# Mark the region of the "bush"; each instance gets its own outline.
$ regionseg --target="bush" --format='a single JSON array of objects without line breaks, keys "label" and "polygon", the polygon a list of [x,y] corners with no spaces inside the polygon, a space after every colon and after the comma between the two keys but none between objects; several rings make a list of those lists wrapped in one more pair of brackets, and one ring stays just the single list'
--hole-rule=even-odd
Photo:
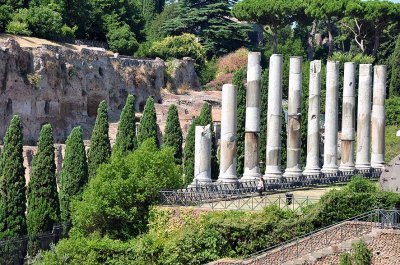
[{"label": "bush", "polygon": [[30,36],[32,33],[28,28],[28,24],[23,22],[16,21],[12,21],[7,25],[6,30],[6,32],[11,34],[20,35]]},{"label": "bush", "polygon": [[5,4],[1,4],[0,7],[0,32],[4,32],[4,29],[5,31],[7,25],[12,18],[12,16],[13,8],[10,6]]},{"label": "bush", "polygon": [[124,23],[115,23],[111,24],[108,28],[107,39],[108,45],[111,50],[125,55],[132,55],[135,53],[139,46],[135,33],[132,31],[128,24]]},{"label": "bush", "polygon": [[180,181],[180,177],[179,166],[175,165],[172,148],[157,149],[154,139],[148,139],[142,143],[140,147],[126,157],[112,157],[111,162],[100,166],[95,177],[91,179],[83,194],[82,201],[75,201],[73,205],[72,221],[75,229],[86,235],[96,232],[103,236],[107,234],[110,238],[127,239],[146,230],[146,222],[149,206],[157,200],[159,190],[166,188],[174,188],[179,187]]},{"label": "bush", "polygon": [[205,60],[205,50],[203,46],[197,41],[195,35],[191,34],[182,34],[184,35],[167,37],[162,40],[158,42],[154,42],[150,48],[149,52],[151,56],[157,56],[165,60],[175,58],[180,59],[184,57],[190,57],[194,59],[198,65],[203,65]]},{"label": "bush", "polygon": [[398,155],[400,154],[400,137],[396,137],[396,133],[400,128],[397,126],[386,126],[385,131],[385,162],[389,162],[390,161]]},{"label": "bush", "polygon": [[396,96],[392,96],[385,101],[386,117],[386,125],[389,125],[400,126],[400,97]]},{"label": "bush", "polygon": [[205,62],[204,66],[199,69],[199,76],[200,82],[203,86],[204,85],[215,79],[216,75],[217,67],[216,59],[212,59]]},{"label": "bush", "polygon": [[51,39],[57,38],[61,36],[61,29],[64,25],[62,15],[56,11],[53,10],[48,7],[44,6],[37,7],[33,7],[28,9],[27,16],[26,18],[28,22],[29,28],[36,37]]},{"label": "bush", "polygon": [[244,48],[240,48],[234,52],[228,54],[218,59],[217,64],[217,78],[221,75],[225,74],[232,73],[241,69],[245,69],[247,68],[247,64],[248,50]]},{"label": "bush", "polygon": [[216,79],[211,81],[204,86],[204,89],[208,90],[212,90],[221,91],[224,84],[228,84],[232,83],[233,75],[232,73],[226,73],[228,74],[223,74],[219,75]]},{"label": "bush", "polygon": [[338,61],[342,63],[349,62],[353,62],[357,64],[371,64],[375,61],[375,57],[374,57],[370,55],[364,55],[360,53],[355,54],[347,52],[348,53],[338,52],[334,52],[330,58],[328,59],[334,61]]}]

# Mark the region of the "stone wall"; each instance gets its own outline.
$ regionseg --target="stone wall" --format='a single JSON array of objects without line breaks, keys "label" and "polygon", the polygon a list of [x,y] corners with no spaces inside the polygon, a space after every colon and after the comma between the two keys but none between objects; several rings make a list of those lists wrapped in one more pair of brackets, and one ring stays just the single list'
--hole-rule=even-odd
[{"label": "stone wall", "polygon": [[[63,142],[73,127],[78,125],[82,126],[84,133],[84,138],[88,140],[94,122],[98,105],[101,100],[106,100],[109,107],[109,114],[111,123],[117,121],[128,94],[136,95],[136,110],[141,111],[145,104],[146,98],[152,95],[157,103],[162,103],[161,91],[166,85],[166,66],[163,60],[157,58],[153,60],[122,57],[98,48],[79,47],[43,44],[37,47],[22,47],[14,40],[0,41],[0,138],[4,137],[6,126],[14,114],[20,115],[23,123],[24,137],[25,143],[32,145],[36,142],[42,124],[48,122],[53,125],[55,141]],[[198,85],[198,79],[194,69],[194,62],[188,59],[184,59],[172,74],[172,82],[174,86],[188,85],[193,86]]]}]

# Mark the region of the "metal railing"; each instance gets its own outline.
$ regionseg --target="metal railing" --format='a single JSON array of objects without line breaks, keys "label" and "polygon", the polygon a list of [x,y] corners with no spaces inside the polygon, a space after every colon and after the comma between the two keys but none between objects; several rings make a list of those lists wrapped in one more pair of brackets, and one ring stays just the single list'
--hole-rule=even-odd
[{"label": "metal railing", "polygon": [[[159,193],[160,197],[160,204],[174,206],[197,206],[203,203],[210,203],[214,201],[229,200],[235,200],[251,196],[257,192],[257,181],[244,181],[232,184],[223,184],[215,182],[208,184],[201,184],[191,187],[175,190],[164,190]],[[340,172],[335,174],[322,174],[311,176],[304,176],[297,178],[285,179],[281,180],[271,179],[265,180],[265,192],[270,192],[285,191],[300,188],[311,187],[321,185],[331,185],[337,183],[347,182],[355,175],[370,179],[378,179],[381,173],[381,169],[371,169],[369,170],[357,171],[353,173]]]},{"label": "metal railing", "polygon": [[377,209],[367,213],[357,216],[330,226],[324,227],[307,234],[297,237],[293,239],[271,247],[254,253],[241,260],[227,261],[221,260],[208,263],[210,265],[226,265],[230,264],[241,265],[258,265],[265,264],[276,265],[300,258],[308,254],[351,239],[358,238],[371,233],[373,228],[386,229],[400,229],[400,210],[385,210]]},{"label": "metal railing", "polygon": [[24,261],[27,257],[29,244],[34,243],[37,250],[49,250],[51,245],[55,245],[59,240],[66,237],[70,228],[70,224],[61,224],[53,226],[52,231],[49,231],[38,234],[35,236],[28,236],[28,235],[16,238],[12,238],[0,239],[0,264],[24,264]]}]

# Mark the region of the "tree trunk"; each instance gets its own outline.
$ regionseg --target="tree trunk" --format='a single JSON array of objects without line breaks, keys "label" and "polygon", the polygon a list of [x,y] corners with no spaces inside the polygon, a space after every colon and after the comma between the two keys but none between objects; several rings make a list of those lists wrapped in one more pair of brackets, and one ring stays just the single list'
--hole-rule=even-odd
[{"label": "tree trunk", "polygon": [[314,55],[314,38],[316,30],[317,24],[317,20],[313,20],[312,25],[311,31],[310,31],[308,35],[307,48],[307,58],[310,62],[313,59]]},{"label": "tree trunk", "polygon": [[380,37],[379,30],[380,29],[376,28],[374,34],[374,44],[372,54],[375,58],[377,55],[380,43]]},{"label": "tree trunk", "polygon": [[330,19],[327,20],[328,37],[328,45],[329,49],[328,53],[328,57],[332,55],[333,53],[333,42],[332,25]]}]

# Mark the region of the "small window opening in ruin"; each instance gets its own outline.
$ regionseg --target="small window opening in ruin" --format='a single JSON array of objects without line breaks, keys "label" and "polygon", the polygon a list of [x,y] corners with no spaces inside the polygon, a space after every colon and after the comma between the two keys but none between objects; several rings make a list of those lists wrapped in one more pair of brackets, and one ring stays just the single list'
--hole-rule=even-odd
[{"label": "small window opening in ruin", "polygon": [[45,102],[44,111],[45,114],[49,114],[50,107],[50,103],[47,99]]},{"label": "small window opening in ruin", "polygon": [[13,111],[12,104],[12,100],[10,99],[8,99],[6,107],[6,111],[7,115],[12,115]]},{"label": "small window opening in ruin", "polygon": [[100,76],[103,77],[103,71],[101,67],[99,67],[98,71]]},{"label": "small window opening in ruin", "polygon": [[143,101],[139,103],[139,112],[143,112],[144,110],[144,108],[146,103],[147,102]]},{"label": "small window opening in ruin", "polygon": [[160,99],[156,102],[159,104],[162,104],[162,99]]}]

